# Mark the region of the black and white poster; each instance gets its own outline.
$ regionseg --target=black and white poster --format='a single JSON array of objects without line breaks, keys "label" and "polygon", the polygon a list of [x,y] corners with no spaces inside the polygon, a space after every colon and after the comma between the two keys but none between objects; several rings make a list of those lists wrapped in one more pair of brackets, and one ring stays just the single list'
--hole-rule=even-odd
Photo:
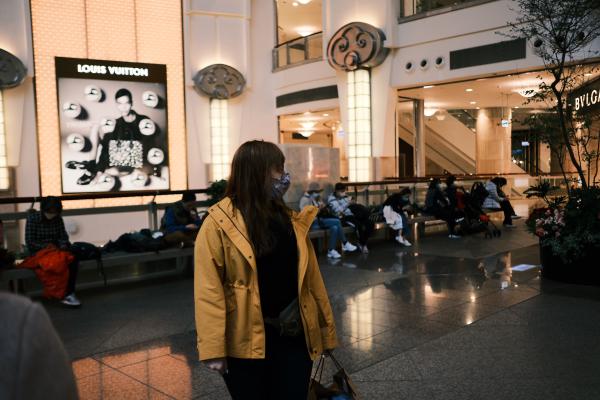
[{"label": "black and white poster", "polygon": [[66,58],[55,57],[61,145],[62,193],[112,192],[169,189],[166,65]]}]

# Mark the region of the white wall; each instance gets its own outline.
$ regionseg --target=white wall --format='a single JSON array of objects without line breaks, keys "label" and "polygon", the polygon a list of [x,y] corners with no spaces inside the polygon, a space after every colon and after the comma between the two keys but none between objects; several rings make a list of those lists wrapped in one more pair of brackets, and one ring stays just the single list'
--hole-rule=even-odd
[{"label": "white wall", "polygon": [[23,84],[15,88],[3,90],[4,97],[5,125],[7,136],[7,150],[9,166],[15,167],[16,183],[16,196],[39,196],[39,173],[35,118],[33,71],[33,55],[31,41],[31,32],[28,0],[0,1],[0,47],[18,57],[25,65],[27,69],[27,76]]}]

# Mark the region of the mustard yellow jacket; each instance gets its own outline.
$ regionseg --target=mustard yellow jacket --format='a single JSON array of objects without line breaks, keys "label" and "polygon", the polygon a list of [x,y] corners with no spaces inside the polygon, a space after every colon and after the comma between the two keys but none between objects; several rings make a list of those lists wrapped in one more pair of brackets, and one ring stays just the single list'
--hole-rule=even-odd
[{"label": "mustard yellow jacket", "polygon": [[[260,302],[256,261],[241,212],[235,210],[230,199],[226,198],[210,208],[196,240],[195,251],[195,315],[200,361],[228,356],[237,358],[258,359],[265,357],[265,334]],[[292,221],[298,248],[298,294],[307,347],[312,359],[316,359],[324,350],[337,347],[336,329],[329,301],[320,272],[318,262],[308,232],[317,212],[316,207],[306,207],[302,212],[293,214]]]}]

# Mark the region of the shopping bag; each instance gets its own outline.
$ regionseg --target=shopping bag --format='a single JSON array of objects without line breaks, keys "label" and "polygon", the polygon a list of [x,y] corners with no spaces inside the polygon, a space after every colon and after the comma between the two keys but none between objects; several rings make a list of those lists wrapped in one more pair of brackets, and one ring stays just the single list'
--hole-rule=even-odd
[{"label": "shopping bag", "polygon": [[[360,400],[357,388],[339,361],[334,357],[332,352],[328,352],[320,357],[319,362],[310,382],[308,400]],[[328,357],[333,362],[337,370],[333,377],[333,382],[330,386],[325,386],[321,383],[325,362]]]}]

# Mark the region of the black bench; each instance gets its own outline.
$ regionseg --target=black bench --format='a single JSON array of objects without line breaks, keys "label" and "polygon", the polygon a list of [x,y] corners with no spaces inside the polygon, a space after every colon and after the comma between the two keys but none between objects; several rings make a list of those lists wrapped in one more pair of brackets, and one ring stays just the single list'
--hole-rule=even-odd
[{"label": "black bench", "polygon": [[[145,262],[171,259],[175,259],[175,269],[130,276],[122,278],[110,279],[110,274],[107,274],[107,281],[111,283],[122,283],[174,275],[183,273],[186,266],[186,259],[193,255],[193,248],[172,248],[154,252],[132,253],[123,252],[119,252],[103,254],[102,259],[102,263],[105,268],[127,265],[134,265]],[[21,268],[0,269],[0,282],[7,282],[13,291],[20,286],[23,280],[33,278],[35,278],[34,270]],[[97,269],[98,265],[97,260],[86,260],[80,262],[80,271]],[[78,289],[102,286],[104,281],[96,281],[76,285]]]}]

